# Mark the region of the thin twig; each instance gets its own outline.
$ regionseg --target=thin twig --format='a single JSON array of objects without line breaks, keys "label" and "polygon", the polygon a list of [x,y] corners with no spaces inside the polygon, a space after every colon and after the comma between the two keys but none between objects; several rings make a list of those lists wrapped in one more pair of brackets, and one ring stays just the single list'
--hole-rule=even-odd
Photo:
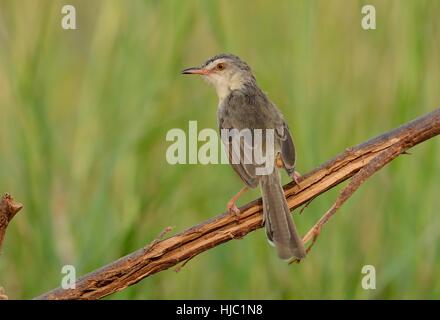
[{"label": "thin twig", "polygon": [[311,199],[304,204],[301,208],[299,212],[300,216],[303,213],[306,208],[308,208],[308,207],[312,202],[315,198],[313,198]]},{"label": "thin twig", "polygon": [[175,268],[175,272],[177,273],[181,271],[181,270],[189,261],[193,259],[196,255],[194,255],[188,258],[184,261],[183,262],[183,263]]},{"label": "thin twig", "polygon": [[358,172],[353,176],[349,184],[342,190],[335,203],[331,207],[306,234],[302,239],[305,244],[312,240],[312,242],[309,246],[306,251],[309,252],[316,241],[323,227],[343,204],[349,199],[360,186],[367,179],[396,157],[403,152],[397,147],[392,147],[380,153]]}]

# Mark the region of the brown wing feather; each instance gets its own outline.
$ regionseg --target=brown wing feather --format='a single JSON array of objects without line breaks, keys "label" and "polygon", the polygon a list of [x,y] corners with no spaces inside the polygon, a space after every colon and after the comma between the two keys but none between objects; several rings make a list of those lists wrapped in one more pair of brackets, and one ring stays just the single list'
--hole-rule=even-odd
[{"label": "brown wing feather", "polygon": [[251,164],[245,164],[243,160],[244,144],[241,140],[240,145],[240,155],[236,155],[236,159],[240,159],[240,163],[233,163],[232,159],[234,154],[234,149],[230,143],[225,145],[225,149],[227,153],[229,162],[234,170],[248,187],[255,188],[258,184],[258,180],[255,174],[255,165]]},{"label": "brown wing feather", "polygon": [[284,123],[284,136],[281,140],[281,156],[287,172],[290,175],[294,172],[296,160],[296,152],[292,137],[289,129],[286,123]]}]

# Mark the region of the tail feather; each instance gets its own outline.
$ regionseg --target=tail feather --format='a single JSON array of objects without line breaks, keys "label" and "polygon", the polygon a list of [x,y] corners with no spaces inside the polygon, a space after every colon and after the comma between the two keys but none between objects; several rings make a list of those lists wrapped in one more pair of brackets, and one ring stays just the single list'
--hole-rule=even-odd
[{"label": "tail feather", "polygon": [[270,175],[263,176],[260,181],[263,203],[264,218],[267,236],[270,243],[276,247],[278,255],[281,259],[288,260],[292,258],[296,258],[300,259],[304,258],[306,254],[302,240],[298,235],[289,210],[280,181],[279,171],[275,169]]}]

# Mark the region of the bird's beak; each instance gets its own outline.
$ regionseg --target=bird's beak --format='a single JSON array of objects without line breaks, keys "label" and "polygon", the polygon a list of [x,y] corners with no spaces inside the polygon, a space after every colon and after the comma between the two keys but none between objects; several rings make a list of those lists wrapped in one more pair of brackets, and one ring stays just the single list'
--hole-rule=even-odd
[{"label": "bird's beak", "polygon": [[202,68],[196,67],[192,67],[190,68],[185,69],[180,73],[185,74],[194,74],[203,75],[207,75],[209,74],[209,70]]}]

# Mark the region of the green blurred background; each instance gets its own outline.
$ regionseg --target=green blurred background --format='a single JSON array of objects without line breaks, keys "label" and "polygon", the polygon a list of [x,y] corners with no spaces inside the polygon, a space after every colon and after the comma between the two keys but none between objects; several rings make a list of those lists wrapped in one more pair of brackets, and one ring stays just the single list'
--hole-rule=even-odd
[{"label": "green blurred background", "polygon": [[[165,160],[167,130],[174,128],[188,129],[188,120],[197,120],[200,128],[217,128],[215,91],[199,79],[179,75],[182,68],[199,64],[214,54],[227,51],[239,55],[252,66],[260,85],[283,112],[294,134],[298,152],[298,171],[305,173],[346,148],[390,129],[440,106],[440,1],[417,0],[363,1],[180,1],[105,0],[98,1],[0,0],[0,193],[9,192],[26,206],[9,227],[0,262],[0,282],[11,298],[30,298],[60,285],[62,265],[75,265],[78,277],[143,246],[169,225],[180,231],[224,211],[226,202],[243,184],[228,165],[169,165]],[[211,298],[313,299],[440,298],[440,196],[440,140],[434,139],[412,149],[412,156],[402,156],[365,183],[324,229],[312,253],[299,265],[287,265],[279,260],[261,230],[208,251],[189,262],[178,274],[169,269],[109,298],[116,299]],[[296,221],[302,234],[328,209],[338,194],[338,190],[332,190],[314,201]],[[374,4],[377,11],[377,30],[366,31],[361,28],[361,9],[364,4]],[[78,30],[63,30],[60,25],[63,4],[76,5]],[[377,267],[377,290],[364,291],[361,286],[361,268],[367,264]],[[260,195],[256,190],[245,196],[241,204]]]}]

